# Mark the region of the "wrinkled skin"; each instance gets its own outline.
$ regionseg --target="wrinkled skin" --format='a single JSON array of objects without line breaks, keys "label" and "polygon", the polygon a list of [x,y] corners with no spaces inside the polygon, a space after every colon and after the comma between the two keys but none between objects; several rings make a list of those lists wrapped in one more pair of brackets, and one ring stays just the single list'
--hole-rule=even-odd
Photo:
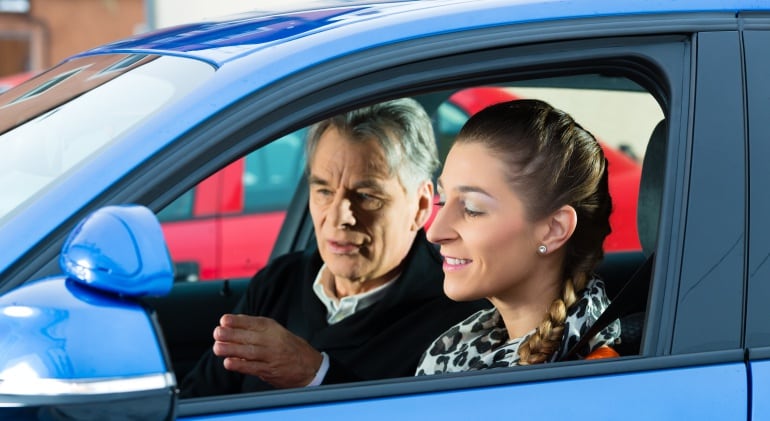
[{"label": "wrinkled skin", "polygon": [[213,335],[215,342],[213,349],[215,355],[225,358],[224,367],[229,370],[258,377],[278,388],[304,387],[311,382],[322,361],[322,355],[301,338],[293,334],[275,321],[269,318],[241,315],[226,314],[220,318],[220,325],[214,331]]}]

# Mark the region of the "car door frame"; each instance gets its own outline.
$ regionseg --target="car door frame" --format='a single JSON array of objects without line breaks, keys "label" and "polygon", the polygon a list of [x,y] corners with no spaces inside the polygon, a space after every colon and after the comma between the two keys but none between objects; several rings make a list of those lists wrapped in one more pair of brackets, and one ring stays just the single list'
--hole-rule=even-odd
[{"label": "car door frame", "polygon": [[[546,22],[490,28],[409,41],[350,55],[291,76],[252,95],[186,134],[82,210],[83,214],[106,204],[131,202],[146,204],[156,211],[219,168],[267,142],[317,120],[369,102],[419,93],[425,90],[458,86],[458,76],[467,84],[503,79],[506,71],[516,67],[518,76],[551,63],[569,63],[591,67],[594,60],[621,57],[616,65],[646,73],[657,69],[667,82],[667,116],[670,122],[668,158],[662,209],[657,255],[666,257],[656,259],[642,356],[595,362],[567,362],[551,367],[526,367],[483,373],[464,373],[433,378],[402,379],[215,398],[202,398],[179,402],[179,416],[189,416],[303,405],[312,410],[336,401],[355,409],[354,400],[397,397],[407,403],[413,394],[446,395],[447,391],[464,390],[469,398],[475,389],[502,386],[505,393],[519,393],[525,387],[548,384],[558,391],[562,384],[617,395],[644,392],[651,398],[658,397],[665,382],[642,383],[636,390],[627,376],[671,379],[701,367],[706,372],[733,373],[732,379],[742,382],[743,350],[732,348],[732,334],[723,332],[735,322],[731,319],[720,332],[728,348],[711,349],[690,331],[698,317],[711,309],[706,301],[678,300],[681,278],[688,288],[703,286],[696,281],[705,262],[698,262],[699,249],[710,255],[722,251],[722,245],[693,242],[689,233],[703,225],[705,209],[691,207],[692,187],[702,188],[703,182],[691,175],[692,156],[699,158],[698,175],[715,158],[713,153],[700,155],[694,138],[708,135],[709,117],[729,115],[731,130],[735,121],[743,122],[743,109],[728,109],[725,104],[704,102],[695,77],[719,64],[707,59],[732,36],[698,34],[700,30],[713,34],[738,31],[734,14],[705,14],[590,18],[567,22]],[[301,185],[275,248],[274,255],[304,247],[311,232]],[[739,410],[747,390],[736,387],[727,401],[709,398],[725,390],[708,382],[708,376],[696,376],[700,384],[714,388],[702,390],[702,410]],[[33,260],[35,274],[55,272],[55,251],[39,255]],[[731,258],[729,272],[743,270],[743,265]],[[742,303],[737,309],[732,302],[726,312],[743,314]],[[706,98],[715,98],[727,88],[716,87]],[[648,44],[658,44],[659,52],[642,52]],[[683,385],[670,382],[672,397]],[[61,227],[63,235],[81,215]],[[672,43],[680,43],[685,47],[672,51]]]},{"label": "car door frame", "polygon": [[749,163],[749,244],[747,260],[748,274],[747,278],[745,343],[747,363],[749,367],[751,394],[749,410],[750,419],[763,419],[770,416],[770,405],[766,398],[770,390],[770,330],[767,323],[768,317],[767,303],[770,298],[770,268],[767,264],[767,259],[770,254],[770,220],[766,217],[770,212],[770,196],[767,192],[767,181],[770,177],[770,169],[762,163],[770,154],[770,128],[764,118],[770,108],[770,83],[766,76],[770,69],[770,51],[767,47],[770,42],[770,15],[758,13],[743,13],[741,17],[743,25],[743,53],[745,73],[748,138],[748,152],[750,157],[756,157]]},{"label": "car door frame", "polygon": [[[348,386],[329,386],[313,390],[279,391],[253,395],[195,399],[180,403],[180,416],[218,413],[223,411],[264,409],[266,417],[271,408],[304,404],[339,402],[343,408],[348,400],[364,398],[403,397],[415,393],[433,393],[461,389],[468,391],[478,387],[531,384],[566,378],[579,378],[602,390],[616,386],[631,393],[654,393],[658,397],[665,382],[640,389],[629,387],[630,379],[616,384],[601,375],[631,375],[645,373],[654,376],[674,370],[679,377],[699,366],[707,372],[724,370],[732,375],[732,382],[745,385],[729,394],[732,405],[721,400],[702,400],[710,410],[699,413],[713,415],[714,403],[719,402],[722,409],[730,408],[732,416],[746,409],[745,375],[742,350],[731,346],[708,349],[692,335],[679,333],[695,316],[706,310],[705,302],[678,299],[679,279],[697,284],[697,272],[704,265],[693,263],[702,244],[685,241],[685,226],[697,229],[703,221],[690,221],[688,216],[706,211],[688,208],[691,187],[702,188],[703,182],[690,179],[695,136],[708,136],[709,117],[717,113],[728,113],[732,122],[726,130],[735,130],[735,121],[742,121],[742,109],[730,110],[723,106],[701,102],[692,91],[703,88],[695,82],[694,72],[713,75],[715,63],[708,56],[738,35],[713,36],[697,34],[687,39],[699,48],[698,54],[679,56],[683,69],[689,69],[680,75],[681,86],[668,86],[671,102],[668,106],[669,137],[678,141],[670,143],[665,188],[670,193],[664,201],[661,213],[661,226],[670,227],[659,231],[659,258],[655,266],[655,282],[651,291],[648,324],[655,326],[647,332],[642,352],[644,357],[594,363],[565,363],[559,367],[510,370],[494,373],[463,373],[438,379],[406,379],[370,382]],[[316,118],[393,95],[408,95],[426,87],[413,65],[383,67],[382,76],[374,72],[368,76],[380,81],[378,86],[356,81],[342,83],[307,96],[298,110],[322,106],[326,110]],[[451,70],[442,75],[433,74],[430,79],[436,88],[462,73],[468,82],[488,80],[488,73],[505,69],[504,60],[494,58],[495,50],[460,55],[460,52],[422,61],[421,66]],[[513,47],[518,67],[527,67],[521,57],[538,57],[530,63],[534,67],[550,61],[596,58],[585,55],[589,45],[601,45],[607,39]],[[301,186],[293,202],[302,212],[291,211],[274,250],[274,255],[301,248],[313,237],[306,211],[306,197]],[[727,17],[716,19],[710,18],[710,28],[722,32],[736,29],[736,21]],[[614,49],[629,48],[636,40],[623,39],[610,47],[595,48],[610,56]],[[714,386],[701,396],[724,392],[709,376],[697,377],[699,383]],[[389,86],[387,81],[396,79],[401,83],[408,78],[414,86],[413,90]],[[332,102],[326,95],[332,88],[346,93]],[[743,265],[730,261],[728,271],[743,273]],[[377,58],[389,57],[396,52],[385,48],[377,52]],[[711,162],[714,156],[695,154],[699,162]],[[740,64],[727,63],[733,75],[737,71],[740,78]],[[720,92],[719,87],[705,87],[715,91],[703,97],[710,98]],[[414,40],[406,49],[417,49],[422,43]],[[732,317],[722,330],[727,331],[736,321]],[[452,61],[468,63],[461,71]],[[486,40],[493,31],[482,31]],[[729,212],[743,212],[740,205]],[[691,112],[696,102],[699,108],[695,114]],[[522,391],[511,386],[510,393]],[[738,165],[736,173],[740,174],[743,165]],[[694,268],[684,272],[685,264]],[[543,24],[540,30],[553,29]],[[477,53],[476,61],[467,58]],[[501,69],[493,69],[491,64],[500,65]],[[669,41],[677,37],[662,36]],[[332,63],[338,69],[346,66]],[[686,311],[682,322],[681,310]],[[642,43],[648,38],[638,37]],[[682,390],[677,386],[670,391]]]}]

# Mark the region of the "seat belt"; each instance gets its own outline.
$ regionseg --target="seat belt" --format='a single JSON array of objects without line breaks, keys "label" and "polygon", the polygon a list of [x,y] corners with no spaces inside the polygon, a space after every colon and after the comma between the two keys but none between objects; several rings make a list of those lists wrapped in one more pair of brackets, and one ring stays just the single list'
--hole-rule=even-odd
[{"label": "seat belt", "polygon": [[[614,299],[596,321],[580,339],[559,361],[565,361],[573,359],[579,350],[585,346],[594,336],[603,330],[614,321],[626,315],[634,312],[634,302],[642,295],[646,297],[648,290],[651,277],[654,257],[654,253],[652,253],[627,281]],[[643,311],[641,307],[638,311]]]}]

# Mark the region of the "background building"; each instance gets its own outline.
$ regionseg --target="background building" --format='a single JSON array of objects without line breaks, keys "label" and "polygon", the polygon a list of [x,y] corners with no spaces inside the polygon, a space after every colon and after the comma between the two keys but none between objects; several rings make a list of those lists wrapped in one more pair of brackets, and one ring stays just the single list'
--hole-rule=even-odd
[{"label": "background building", "polygon": [[52,66],[71,55],[96,46],[149,30],[235,14],[255,9],[268,10],[276,5],[325,4],[326,0],[229,0],[223,1],[201,0],[0,0],[0,77],[26,72],[37,72]]},{"label": "background building", "polygon": [[55,64],[71,54],[144,31],[146,27],[145,0],[0,0],[0,77],[22,72],[42,70]]}]

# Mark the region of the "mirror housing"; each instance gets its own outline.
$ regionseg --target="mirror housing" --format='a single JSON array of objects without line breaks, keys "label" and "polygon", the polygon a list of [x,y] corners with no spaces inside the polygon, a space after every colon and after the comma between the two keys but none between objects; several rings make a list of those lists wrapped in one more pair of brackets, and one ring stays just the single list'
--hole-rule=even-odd
[{"label": "mirror housing", "polygon": [[59,261],[61,269],[73,280],[103,291],[112,292],[125,296],[166,295],[171,289],[173,282],[173,267],[160,225],[152,211],[144,207],[136,206],[110,206],[98,210],[82,220],[69,235],[63,246]]},{"label": "mirror housing", "polygon": [[83,219],[73,230],[63,245],[59,263],[65,274],[26,283],[0,297],[0,418],[39,419],[44,416],[101,419],[123,418],[154,419],[172,418],[174,410],[176,382],[155,316],[135,298],[147,295],[162,295],[169,292],[173,283],[173,268],[159,222],[152,211],[142,206],[126,205],[101,208]]}]

